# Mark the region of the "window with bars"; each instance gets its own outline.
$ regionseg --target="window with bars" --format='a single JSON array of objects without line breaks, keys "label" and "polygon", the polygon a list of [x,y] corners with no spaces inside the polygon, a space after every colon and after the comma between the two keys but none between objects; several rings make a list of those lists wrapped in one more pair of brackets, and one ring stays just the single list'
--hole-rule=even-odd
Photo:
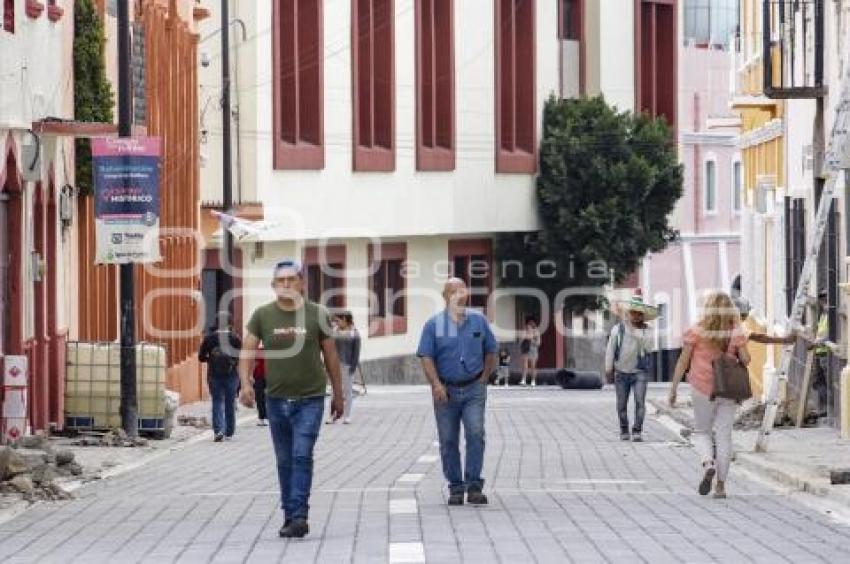
[{"label": "window with bars", "polygon": [[274,43],[274,64],[273,68],[274,88],[274,165],[276,169],[320,169],[324,167],[322,86],[323,82],[322,0],[275,0],[273,17]]},{"label": "window with bars", "polygon": [[676,4],[667,0],[640,0],[640,8],[635,20],[636,33],[635,38],[636,102],[637,108],[653,117],[664,117],[672,127],[676,127],[677,115],[677,52],[678,48]]},{"label": "window with bars", "polygon": [[417,145],[416,154],[418,170],[453,170],[455,166],[455,146],[454,57],[453,0],[416,0],[416,66],[417,88],[416,96],[417,124]]},{"label": "window with bars", "polygon": [[332,245],[324,247],[309,247],[304,250],[304,260],[306,279],[306,295],[310,300],[321,304],[331,310],[340,310],[346,308],[345,289],[346,255],[344,245]]},{"label": "window with bars", "polygon": [[786,303],[787,311],[791,312],[805,258],[806,236],[806,211],[804,198],[795,198],[785,197],[785,206],[786,230],[785,234],[786,268],[785,279]]},{"label": "window with bars", "polygon": [[507,173],[532,173],[536,171],[535,60],[535,0],[496,0],[496,129],[497,137],[496,172]]},{"label": "window with bars", "polygon": [[394,0],[354,0],[352,16],[353,111],[354,115],[354,171],[391,171],[395,169],[394,28]]},{"label": "window with bars", "polygon": [[370,337],[400,334],[407,333],[407,305],[405,272],[406,256],[406,243],[395,244],[369,245],[369,259],[371,267],[369,280],[370,298],[369,329]]}]

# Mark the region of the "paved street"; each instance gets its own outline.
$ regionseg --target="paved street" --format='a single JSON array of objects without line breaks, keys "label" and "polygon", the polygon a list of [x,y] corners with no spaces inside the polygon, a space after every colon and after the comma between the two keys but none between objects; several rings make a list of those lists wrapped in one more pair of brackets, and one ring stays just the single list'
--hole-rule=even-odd
[{"label": "paved street", "polygon": [[653,420],[648,423],[647,443],[622,443],[617,439],[612,392],[567,392],[553,388],[491,390],[489,400],[486,473],[490,507],[447,509],[427,389],[384,389],[375,391],[355,404],[355,424],[324,427],[318,446],[309,538],[287,542],[276,537],[280,522],[275,471],[267,429],[244,425],[233,443],[197,443],[108,481],[83,488],[73,502],[39,505],[0,526],[0,561],[7,562],[420,562],[767,562],[847,562],[850,557],[850,529],[763,487],[733,476],[727,502],[696,496],[695,451],[672,441],[673,435]]}]

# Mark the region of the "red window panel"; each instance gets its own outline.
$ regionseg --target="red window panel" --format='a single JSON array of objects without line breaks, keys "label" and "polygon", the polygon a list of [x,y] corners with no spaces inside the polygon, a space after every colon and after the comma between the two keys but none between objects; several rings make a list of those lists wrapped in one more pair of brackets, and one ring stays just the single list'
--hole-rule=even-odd
[{"label": "red window panel", "polygon": [[346,297],[345,293],[346,283],[346,249],[344,245],[330,245],[322,247],[309,247],[304,250],[304,256],[303,260],[306,272],[306,292],[308,299],[321,304],[333,311],[345,309],[346,305]]},{"label": "red window panel", "polygon": [[407,252],[405,243],[369,245],[369,260],[370,268],[369,285],[370,297],[369,320],[369,337],[403,334],[407,332],[407,321],[406,270]]},{"label": "red window panel", "polygon": [[416,0],[416,81],[417,138],[416,155],[418,170],[455,170],[455,108],[453,0]]},{"label": "red window panel", "polygon": [[15,33],[15,0],[3,0],[3,30],[10,33]]},{"label": "red window panel", "polygon": [[50,21],[55,22],[59,21],[62,17],[64,13],[64,9],[57,5],[57,0],[48,0],[47,4],[48,18]]},{"label": "red window panel", "polygon": [[635,42],[636,108],[654,117],[664,117],[671,126],[676,127],[677,121],[677,32],[677,0],[635,0]]},{"label": "red window panel", "polygon": [[535,0],[496,0],[496,128],[497,137],[496,150],[496,171],[506,173],[532,173],[536,172],[535,35]]},{"label": "red window panel", "polygon": [[274,112],[274,165],[277,170],[308,169],[320,169],[324,167],[323,124],[323,69],[322,0],[273,0],[273,78]]},{"label": "red window panel", "polygon": [[583,35],[582,29],[583,25],[583,0],[559,0],[559,12],[558,29],[559,39],[566,40],[573,40],[580,41]]},{"label": "red window panel", "polygon": [[355,171],[391,171],[395,169],[394,24],[394,0],[352,0],[352,46],[353,130],[354,138],[353,165]]},{"label": "red window panel", "polygon": [[493,270],[492,241],[488,239],[464,239],[449,241],[449,258],[452,276],[463,279],[470,291],[469,305],[482,311],[487,312],[488,301],[493,287]]}]

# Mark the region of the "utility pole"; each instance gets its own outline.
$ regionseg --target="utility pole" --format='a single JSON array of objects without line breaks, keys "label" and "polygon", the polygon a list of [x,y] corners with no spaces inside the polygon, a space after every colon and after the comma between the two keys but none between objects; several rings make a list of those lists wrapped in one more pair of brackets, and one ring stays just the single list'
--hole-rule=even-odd
[{"label": "utility pole", "polygon": [[[225,213],[231,213],[233,205],[232,192],[232,166],[231,127],[230,56],[229,33],[230,22],[229,13],[229,0],[221,0],[221,53],[222,75],[222,96],[221,101],[223,141],[223,208]],[[224,227],[223,232],[224,251],[225,255],[222,283],[222,299],[218,308],[220,314],[228,313],[231,308],[232,301],[228,301],[225,308],[225,298],[233,287],[232,275],[233,261],[233,240],[232,235],[228,229]]]},{"label": "utility pole", "polygon": [[[120,265],[120,380],[121,401],[120,408],[122,427],[128,437],[135,438],[138,434],[135,343],[134,267],[134,263]],[[131,138],[131,84],[130,63],[131,55],[128,0],[118,0],[117,5],[118,20],[117,24],[118,40],[118,110],[119,114],[118,129],[119,137]]]}]

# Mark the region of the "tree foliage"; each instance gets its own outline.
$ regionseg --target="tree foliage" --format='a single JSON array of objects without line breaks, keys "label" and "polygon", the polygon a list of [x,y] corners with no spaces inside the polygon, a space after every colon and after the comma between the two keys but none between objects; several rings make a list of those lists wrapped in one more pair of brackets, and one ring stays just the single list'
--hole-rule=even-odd
[{"label": "tree foliage", "polygon": [[[76,121],[113,123],[113,94],[111,85],[106,76],[104,53],[106,40],[102,22],[96,11],[92,0],[74,0],[74,31],[73,54],[74,76],[74,112]],[[81,194],[91,194],[93,187],[90,142],[86,139],[78,139],[75,144],[76,162],[76,184]]]},{"label": "tree foliage", "polygon": [[[682,168],[678,161],[671,128],[663,120],[616,110],[600,98],[563,100],[553,97],[546,101],[536,191],[541,230],[533,234],[511,233],[500,236],[496,242],[497,259],[502,263],[503,286],[534,286],[553,298],[564,288],[589,288],[599,290],[610,282],[620,283],[636,270],[646,253],[660,251],[678,235],[669,225],[669,217],[682,193]],[[563,306],[575,313],[603,306],[598,292],[590,291],[567,298]],[[506,261],[521,261],[522,269],[506,267]]]}]

